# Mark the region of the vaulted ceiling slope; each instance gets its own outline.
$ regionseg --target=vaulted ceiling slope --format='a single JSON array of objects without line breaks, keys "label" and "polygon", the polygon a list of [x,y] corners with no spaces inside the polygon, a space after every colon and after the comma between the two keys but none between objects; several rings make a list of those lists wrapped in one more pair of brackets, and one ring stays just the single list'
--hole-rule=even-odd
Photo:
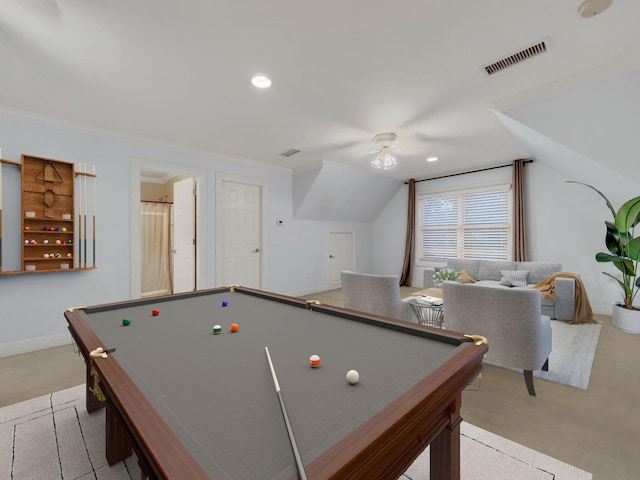
[{"label": "vaulted ceiling slope", "polygon": [[393,178],[380,175],[373,172],[336,162],[324,161],[316,167],[297,172],[293,177],[293,210],[295,219],[338,221],[373,222],[402,186],[403,182]]},{"label": "vaulted ceiling slope", "polygon": [[[502,163],[531,154],[527,146],[514,137],[493,112],[529,104],[638,68],[640,41],[640,2],[617,0],[602,14],[586,19],[577,14],[582,0],[493,0],[460,2],[448,0],[398,0],[394,2],[274,0],[168,2],[163,0],[138,0],[133,2],[70,0],[4,0],[0,14],[0,63],[3,73],[0,110],[81,130],[189,149],[209,156],[222,155],[288,168],[304,168],[324,160],[370,169],[373,135],[389,131],[398,134],[398,166],[382,173],[395,179],[420,178]],[[544,51],[489,76],[484,67],[542,42]],[[271,76],[272,88],[260,91],[250,84],[251,75],[259,72]],[[301,152],[290,157],[279,155],[292,148]],[[439,162],[426,164],[428,156],[439,156]],[[582,111],[557,113],[580,117]]]}]

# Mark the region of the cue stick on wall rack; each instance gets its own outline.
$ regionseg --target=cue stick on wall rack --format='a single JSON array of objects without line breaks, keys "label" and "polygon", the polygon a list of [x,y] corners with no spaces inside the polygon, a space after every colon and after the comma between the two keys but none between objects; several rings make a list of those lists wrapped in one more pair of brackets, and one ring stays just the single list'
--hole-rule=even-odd
[{"label": "cue stick on wall rack", "polygon": [[82,217],[81,213],[82,197],[82,177],[80,176],[81,170],[81,162],[78,165],[78,171],[76,177],[78,181],[78,197],[77,204],[78,210],[78,220],[77,239],[78,261],[78,268],[82,268]]},{"label": "cue stick on wall rack", "polygon": [[93,217],[93,229],[92,233],[93,247],[92,251],[93,259],[93,268],[96,268],[96,169],[94,164],[93,169],[93,205],[92,209]]},{"label": "cue stick on wall rack", "polygon": [[87,269],[87,213],[86,215],[87,209],[87,175],[86,177],[87,169],[87,165],[85,162],[84,167],[84,206],[83,210],[84,218],[84,263],[83,267]]},{"label": "cue stick on wall rack", "polygon": [[268,347],[265,346],[265,350],[271,372],[274,385],[284,419],[292,449],[293,451],[300,480],[307,480],[307,479],[303,463],[298,448],[284,403],[274,367],[270,355]]}]

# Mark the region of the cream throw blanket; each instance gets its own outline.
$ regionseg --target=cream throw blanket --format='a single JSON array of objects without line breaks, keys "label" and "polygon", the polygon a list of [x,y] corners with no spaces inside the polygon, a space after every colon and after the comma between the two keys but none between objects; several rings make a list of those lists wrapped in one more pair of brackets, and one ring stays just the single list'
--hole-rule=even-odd
[{"label": "cream throw blanket", "polygon": [[559,277],[566,278],[571,278],[575,280],[575,290],[574,317],[570,324],[599,323],[593,317],[593,312],[587,294],[585,286],[579,276],[575,274],[567,272],[557,272],[548,277],[534,286],[533,288],[539,289],[543,297],[555,300],[557,297],[555,293],[555,279]]}]

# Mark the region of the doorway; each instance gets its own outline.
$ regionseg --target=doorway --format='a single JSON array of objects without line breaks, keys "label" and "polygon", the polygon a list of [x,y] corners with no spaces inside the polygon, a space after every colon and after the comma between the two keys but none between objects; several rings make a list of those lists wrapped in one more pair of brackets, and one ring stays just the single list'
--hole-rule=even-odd
[{"label": "doorway", "polygon": [[328,239],[328,288],[337,288],[341,286],[341,273],[344,269],[352,271],[354,268],[354,245],[352,232],[329,232]]},{"label": "doorway", "polygon": [[152,200],[161,205],[168,205],[168,216],[154,215],[162,221],[168,217],[167,246],[169,285],[167,293],[176,293],[206,288],[206,229],[204,216],[206,201],[206,174],[204,170],[137,159],[131,160],[131,298],[137,298],[151,294],[162,294],[153,290],[149,291],[147,286],[143,287],[143,270],[147,276],[148,268],[142,266],[147,252],[143,252],[143,217],[140,206],[143,199],[143,184],[157,184],[157,191],[145,192],[144,196],[155,195]]},{"label": "doorway", "polygon": [[265,210],[266,184],[260,180],[223,174],[218,174],[216,180],[216,285],[236,284],[248,287],[264,289],[266,285],[266,254],[265,250],[266,240]]}]

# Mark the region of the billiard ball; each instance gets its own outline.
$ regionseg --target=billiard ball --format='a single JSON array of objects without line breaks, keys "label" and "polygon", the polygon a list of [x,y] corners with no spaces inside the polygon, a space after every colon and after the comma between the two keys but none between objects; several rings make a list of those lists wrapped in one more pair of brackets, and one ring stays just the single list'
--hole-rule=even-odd
[{"label": "billiard ball", "polygon": [[230,326],[230,331],[234,333],[238,331],[239,327],[240,326],[236,323],[232,323]]},{"label": "billiard ball", "polygon": [[158,316],[160,314],[160,310],[158,309],[152,309],[152,315],[154,316]]},{"label": "billiard ball", "polygon": [[45,239],[44,241],[43,239],[43,244],[48,244],[49,242],[49,241]]},{"label": "billiard ball", "polygon": [[321,360],[319,356],[317,355],[311,355],[309,358],[309,362],[311,366],[311,367],[315,368],[319,366],[321,362]]},{"label": "billiard ball", "polygon": [[61,231],[64,232],[68,231],[67,230],[67,228],[66,227],[62,227]]},{"label": "billiard ball", "polygon": [[67,257],[71,258],[73,256],[72,253],[67,253]]},{"label": "billiard ball", "polygon": [[24,229],[26,231],[30,231],[30,226],[25,226]]},{"label": "billiard ball", "polygon": [[66,243],[68,244],[72,244],[73,242],[73,240],[72,239],[68,239]]},{"label": "billiard ball", "polygon": [[37,244],[37,241],[34,239],[30,241],[30,244]]},{"label": "billiard ball", "polygon": [[123,326],[127,326],[130,325],[131,321],[131,319],[127,318],[123,318],[122,320],[122,324]]},{"label": "billiard ball", "polygon": [[223,300],[221,303],[222,308],[223,307],[226,307],[228,305],[228,301],[227,300]]},{"label": "billiard ball", "polygon": [[47,253],[43,254],[44,259],[45,258],[49,258],[49,254],[45,254]]},{"label": "billiard ball", "polygon": [[219,325],[214,325],[213,330],[213,334],[216,335],[220,334],[222,331],[222,327]]},{"label": "billiard ball", "polygon": [[60,245],[62,243],[61,240],[59,240],[59,239],[54,242],[58,245]]},{"label": "billiard ball", "polygon": [[346,378],[349,384],[355,385],[359,380],[359,373],[355,370],[349,370],[346,375]]}]

